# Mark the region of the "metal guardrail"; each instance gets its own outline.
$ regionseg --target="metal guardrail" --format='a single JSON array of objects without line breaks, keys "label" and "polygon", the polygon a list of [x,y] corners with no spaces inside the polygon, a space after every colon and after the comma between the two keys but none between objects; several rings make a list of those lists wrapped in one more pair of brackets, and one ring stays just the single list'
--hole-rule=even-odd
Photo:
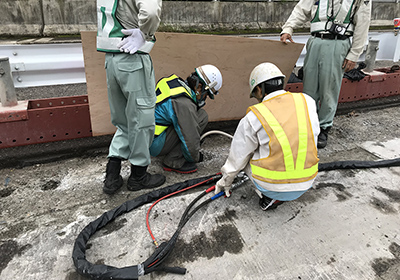
[{"label": "metal guardrail", "polygon": [[14,84],[16,88],[41,86],[52,85],[67,84],[86,83],[82,46],[80,43],[66,43],[64,44],[14,44],[0,45],[0,56],[9,57],[10,64],[13,77]]},{"label": "metal guardrail", "polygon": [[[0,45],[0,57],[9,57],[10,64],[15,87],[17,88],[65,84],[86,83],[82,47],[81,43],[45,44],[38,44],[34,43],[26,44],[13,44]],[[396,62],[400,60],[400,34],[395,37],[394,32],[370,32],[368,40],[372,39],[380,41],[378,50],[376,60],[389,60]],[[293,38],[296,43],[306,43],[310,35],[295,35]],[[306,52],[304,48],[296,64],[298,67],[302,66]],[[279,40],[279,36],[256,36],[260,39]],[[365,51],[360,57],[359,61],[365,61]],[[368,41],[365,44],[365,50],[367,45]]]}]

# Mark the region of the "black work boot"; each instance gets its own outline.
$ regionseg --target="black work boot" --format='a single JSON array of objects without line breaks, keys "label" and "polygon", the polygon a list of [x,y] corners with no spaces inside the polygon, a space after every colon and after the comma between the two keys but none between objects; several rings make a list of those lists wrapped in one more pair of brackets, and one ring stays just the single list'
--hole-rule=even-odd
[{"label": "black work boot", "polygon": [[110,157],[106,168],[106,177],[105,177],[103,189],[104,193],[109,194],[113,194],[117,192],[122,186],[123,184],[123,180],[121,174],[120,176],[121,164],[121,159],[113,157]]},{"label": "black work boot", "polygon": [[127,186],[128,190],[133,191],[137,191],[143,189],[148,189],[155,188],[161,185],[165,182],[166,179],[164,175],[159,174],[155,174],[153,175],[147,172],[147,166],[139,166],[131,165],[131,174],[128,180]]},{"label": "black work boot", "polygon": [[325,129],[321,128],[320,130],[320,134],[318,136],[317,148],[325,148],[327,144],[328,137],[328,133],[330,129],[330,127],[329,127]]},{"label": "black work boot", "polygon": [[283,201],[275,200],[270,198],[263,195],[262,194],[262,198],[259,199],[259,203],[260,207],[263,211],[271,210],[275,209],[280,205],[284,203]]}]

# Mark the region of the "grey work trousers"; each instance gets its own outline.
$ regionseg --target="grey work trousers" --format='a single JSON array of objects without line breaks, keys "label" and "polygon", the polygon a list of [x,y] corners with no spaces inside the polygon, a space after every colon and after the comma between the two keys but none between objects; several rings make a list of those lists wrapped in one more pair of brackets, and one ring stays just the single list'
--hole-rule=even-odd
[{"label": "grey work trousers", "polygon": [[351,46],[350,39],[342,40],[335,40],[323,39],[315,37],[310,37],[306,46],[307,51],[304,63],[304,67],[303,92],[312,97],[316,102],[319,120],[321,129],[325,129],[332,126],[334,117],[336,112],[339,95],[344,72],[342,65],[347,54]]},{"label": "grey work trousers", "polygon": [[112,123],[117,129],[110,145],[108,157],[115,157],[129,160],[131,164],[139,166],[147,166],[151,163],[149,148],[153,140],[155,127],[155,118],[154,114],[156,101],[155,86],[155,80],[153,66],[150,55],[146,54],[133,54],[133,55],[122,53],[115,54],[107,53],[105,57],[105,66],[107,79],[108,97]]}]

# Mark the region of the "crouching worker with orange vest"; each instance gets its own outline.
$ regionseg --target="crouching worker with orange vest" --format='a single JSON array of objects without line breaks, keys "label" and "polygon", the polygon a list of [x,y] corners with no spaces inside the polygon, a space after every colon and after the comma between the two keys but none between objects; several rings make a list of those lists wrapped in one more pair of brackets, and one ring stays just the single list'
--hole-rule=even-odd
[{"label": "crouching worker with orange vest", "polygon": [[163,169],[167,171],[172,171],[180,173],[192,173],[197,171],[197,167],[196,163],[202,161],[202,155],[200,152],[200,137],[208,122],[208,115],[206,111],[200,108],[205,105],[205,101],[207,97],[214,99],[222,85],[222,75],[217,67],[208,64],[195,68],[195,71],[185,80],[174,74],[157,82],[156,91],[157,98],[155,112],[155,136],[150,149],[151,156],[164,156],[163,161]]},{"label": "crouching worker with orange vest", "polygon": [[318,117],[315,103],[313,99],[304,93],[291,93],[283,90],[285,75],[272,63],[263,63],[254,68],[250,76],[250,97],[255,97],[260,103],[248,108],[246,116],[242,118],[237,128],[232,141],[229,155],[221,171],[223,176],[216,184],[216,194],[223,190],[230,197],[230,188],[235,177],[242,169],[250,177],[256,188],[256,192],[260,197],[259,205],[263,211],[273,209],[285,201],[290,201],[298,198],[311,187],[318,172],[318,160],[316,142],[320,131]]}]

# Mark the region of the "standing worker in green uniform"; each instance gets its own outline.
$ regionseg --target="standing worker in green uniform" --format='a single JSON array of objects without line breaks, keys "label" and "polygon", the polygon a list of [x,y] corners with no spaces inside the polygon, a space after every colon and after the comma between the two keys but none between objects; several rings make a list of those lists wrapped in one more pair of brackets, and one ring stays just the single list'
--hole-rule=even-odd
[{"label": "standing worker in green uniform", "polygon": [[285,43],[293,41],[292,36],[294,28],[299,27],[310,21],[311,36],[308,40],[306,47],[306,55],[303,67],[304,72],[303,87],[303,92],[310,96],[316,101],[320,125],[320,133],[318,137],[318,148],[323,148],[327,145],[328,133],[332,126],[337,106],[342,80],[344,73],[354,68],[358,59],[362,52],[368,35],[371,13],[371,0],[300,0],[282,28],[280,40]]},{"label": "standing worker in green uniform", "polygon": [[153,139],[155,127],[154,113],[156,100],[154,71],[151,58],[149,54],[155,42],[154,34],[159,26],[162,0],[97,0],[98,31],[97,36],[97,50],[105,53],[105,66],[107,79],[108,97],[111,115],[111,123],[118,128],[110,144],[103,191],[108,194],[112,194],[118,191],[123,185],[123,180],[120,174],[121,160],[128,160],[131,164],[131,173],[127,183],[128,190],[135,191],[146,188],[155,188],[165,183],[165,176],[158,174],[151,174],[147,172],[147,168],[151,161],[149,149]]}]

